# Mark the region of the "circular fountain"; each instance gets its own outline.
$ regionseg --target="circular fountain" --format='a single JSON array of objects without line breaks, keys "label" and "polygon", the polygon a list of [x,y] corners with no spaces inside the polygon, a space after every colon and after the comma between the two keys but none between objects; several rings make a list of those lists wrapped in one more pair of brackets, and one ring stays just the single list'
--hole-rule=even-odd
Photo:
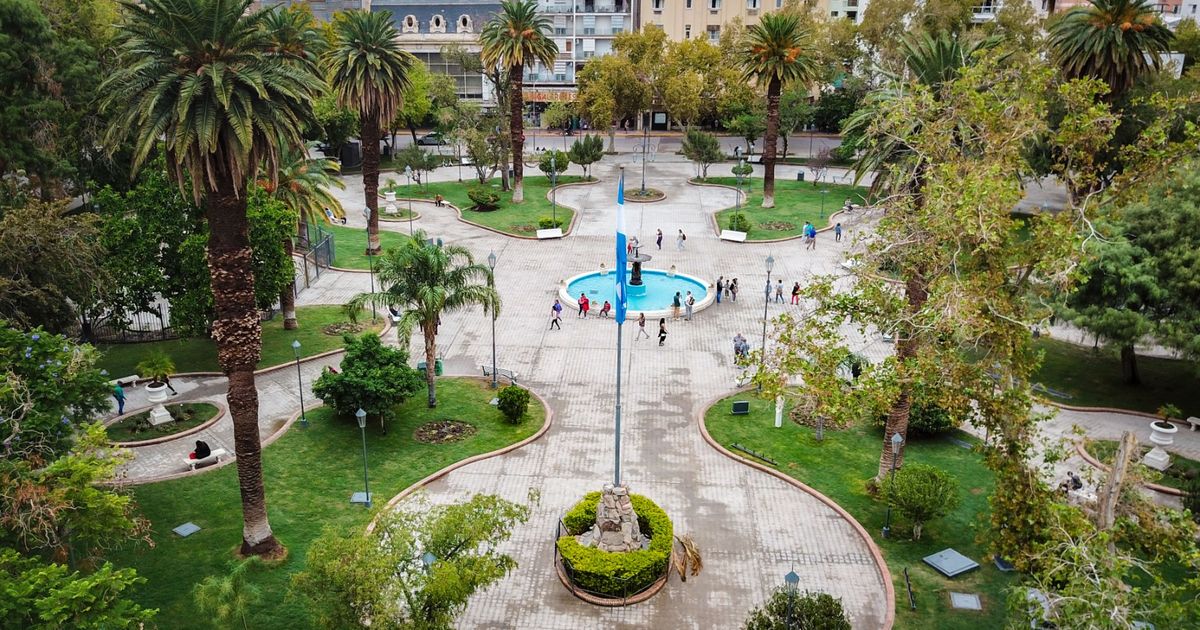
[{"label": "circular fountain", "polygon": [[[628,314],[635,319],[639,313],[644,313],[649,318],[671,316],[672,299],[677,291],[681,295],[681,301],[686,300],[687,292],[691,291],[696,301],[693,311],[698,312],[715,301],[715,295],[704,281],[698,278],[677,272],[643,268],[643,264],[651,260],[652,256],[640,252],[637,246],[629,259],[630,267],[627,271]],[[592,304],[592,311],[597,314],[604,301],[614,302],[615,292],[615,270],[610,272],[602,267],[600,271],[581,274],[569,278],[560,290],[560,297],[565,304],[578,307],[577,299],[581,293],[587,295]]]}]

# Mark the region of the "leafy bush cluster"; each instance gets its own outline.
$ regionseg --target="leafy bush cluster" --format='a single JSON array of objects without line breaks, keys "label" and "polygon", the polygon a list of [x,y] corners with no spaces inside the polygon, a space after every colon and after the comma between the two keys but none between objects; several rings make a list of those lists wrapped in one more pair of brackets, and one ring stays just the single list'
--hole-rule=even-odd
[{"label": "leafy bush cluster", "polygon": [[819,592],[810,592],[798,593],[779,586],[762,607],[753,609],[743,626],[743,630],[850,630],[851,626],[847,618],[840,599],[835,598],[828,594]]},{"label": "leafy bush cluster", "polygon": [[341,373],[324,372],[313,385],[314,394],[336,410],[341,417],[353,418],[356,411],[361,408],[371,417],[386,420],[392,417],[396,406],[421,389],[423,381],[419,373],[408,365],[408,352],[383,345],[378,335],[371,333],[356,337],[346,335],[346,353],[341,363]]},{"label": "leafy bush cluster", "polygon": [[884,498],[892,504],[903,518],[913,526],[913,539],[920,539],[923,527],[926,522],[943,517],[955,509],[960,501],[958,483],[950,474],[930,465],[915,463],[910,463],[899,469],[892,475],[885,477],[882,487]]},{"label": "leafy bush cluster", "polygon": [[665,512],[652,501],[641,495],[630,495],[642,534],[650,538],[649,549],[620,553],[612,553],[581,545],[575,537],[587,531],[595,522],[601,492],[590,492],[564,516],[563,521],[569,534],[559,539],[556,544],[575,584],[590,592],[613,596],[631,595],[644,590],[664,574],[668,567],[674,540],[672,522]]},{"label": "leafy bush cluster", "polygon": [[468,190],[468,196],[472,203],[471,210],[482,212],[493,211],[499,208],[499,194],[489,188],[481,187],[475,187]]},{"label": "leafy bush cluster", "polygon": [[560,219],[554,219],[550,217],[540,217],[538,223],[539,229],[547,229],[560,228],[564,225],[564,221]]},{"label": "leafy bush cluster", "polygon": [[748,234],[751,230],[753,225],[743,212],[736,212],[729,217],[729,230],[744,232]]},{"label": "leafy bush cluster", "polygon": [[522,422],[530,402],[530,394],[527,390],[515,385],[510,385],[499,391],[498,398],[498,407],[508,421],[513,424],[518,424]]}]

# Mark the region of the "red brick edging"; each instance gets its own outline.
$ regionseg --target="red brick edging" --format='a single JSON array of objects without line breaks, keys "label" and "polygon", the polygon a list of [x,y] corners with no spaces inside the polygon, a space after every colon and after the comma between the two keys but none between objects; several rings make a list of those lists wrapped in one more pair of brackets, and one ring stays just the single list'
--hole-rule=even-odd
[{"label": "red brick edging", "polygon": [[[117,447],[130,448],[154,445],[175,440],[196,433],[209,427],[227,415],[228,409],[226,405],[214,400],[194,400],[177,403],[167,403],[172,404],[204,403],[214,405],[219,411],[211,419],[201,424],[181,432],[147,440],[124,442],[117,442],[109,440],[109,444]],[[117,423],[124,419],[144,412],[148,409],[153,409],[156,405],[145,407],[109,419],[104,422],[104,426],[107,427]]]},{"label": "red brick edging", "polygon": [[[410,485],[383,505],[368,525],[364,533],[369,536],[374,530],[379,514],[386,510],[392,509],[402,501],[432,482],[460,468],[479,461],[502,455],[525,446],[541,438],[552,426],[554,414],[553,409],[542,396],[530,388],[525,389],[542,404],[547,416],[541,428],[532,435],[518,442],[489,452],[476,455],[453,463]],[[491,382],[486,379],[473,375],[445,375],[454,378],[470,379]]]},{"label": "red brick edging", "polygon": [[[1109,472],[1111,467],[1099,461],[1087,451],[1082,440],[1075,443],[1075,448],[1078,454],[1090,465],[1104,472]],[[1181,497],[1186,495],[1182,490],[1148,482],[1145,482],[1140,485],[1151,490],[1164,494]]]},{"label": "red brick edging", "polygon": [[835,511],[853,527],[866,543],[879,571],[885,588],[886,598],[886,611],[882,629],[887,630],[893,627],[895,619],[895,593],[891,574],[879,548],[860,523],[843,508],[831,499],[803,483],[781,472],[738,455],[728,450],[712,438],[704,423],[706,412],[721,400],[735,394],[749,390],[749,388],[740,388],[734,392],[720,395],[710,399],[703,405],[699,407],[700,411],[696,415],[696,421],[702,438],[715,450],[733,460],[775,477],[814,497]]}]

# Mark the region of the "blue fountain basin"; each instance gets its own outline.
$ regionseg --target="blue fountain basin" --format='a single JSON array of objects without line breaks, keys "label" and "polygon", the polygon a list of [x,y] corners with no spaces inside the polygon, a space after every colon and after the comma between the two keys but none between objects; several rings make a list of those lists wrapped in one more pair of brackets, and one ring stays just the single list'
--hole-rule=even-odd
[{"label": "blue fountain basin", "polygon": [[[687,292],[691,291],[696,300],[694,311],[698,311],[708,306],[715,297],[703,280],[681,273],[670,274],[666,271],[642,268],[642,286],[628,285],[628,311],[634,314],[644,313],[648,316],[666,316],[671,312],[673,297],[677,291],[681,297],[681,305],[686,300]],[[560,297],[567,305],[577,308],[580,294],[586,294],[591,303],[591,314],[598,314],[605,300],[614,302],[616,277],[614,271],[585,273],[568,279],[565,288],[560,290]]]}]

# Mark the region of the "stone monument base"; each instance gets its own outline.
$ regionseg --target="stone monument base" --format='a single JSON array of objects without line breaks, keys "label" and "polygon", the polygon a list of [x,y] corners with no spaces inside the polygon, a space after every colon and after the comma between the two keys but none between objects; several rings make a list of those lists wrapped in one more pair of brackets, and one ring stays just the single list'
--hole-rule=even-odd
[{"label": "stone monument base", "polygon": [[644,540],[632,504],[627,487],[605,484],[597,507],[596,524],[587,532],[577,537],[582,546],[591,546],[607,552],[627,552],[642,549]]},{"label": "stone monument base", "polygon": [[1164,471],[1169,467],[1170,463],[1169,454],[1160,447],[1156,446],[1143,457],[1142,463],[1148,467],[1160,471]]},{"label": "stone monument base", "polygon": [[165,409],[162,405],[156,405],[149,413],[149,421],[152,426],[158,426],[162,424],[168,423],[174,420],[172,416]]}]

